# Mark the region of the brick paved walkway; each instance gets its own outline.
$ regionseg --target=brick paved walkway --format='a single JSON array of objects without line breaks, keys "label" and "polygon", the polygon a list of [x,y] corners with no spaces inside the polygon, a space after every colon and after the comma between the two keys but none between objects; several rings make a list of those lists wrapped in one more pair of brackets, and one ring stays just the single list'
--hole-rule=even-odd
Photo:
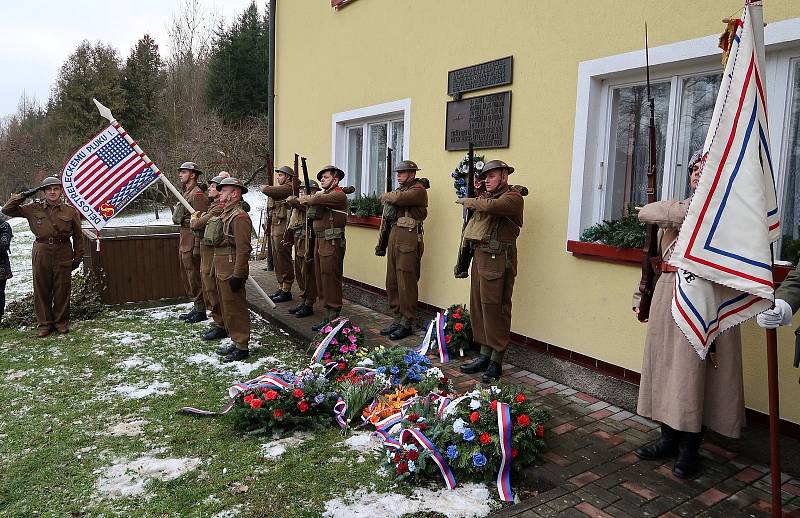
[{"label": "brick paved walkway", "polygon": [[[636,447],[656,439],[660,433],[655,423],[567,386],[506,363],[504,367],[504,380],[524,385],[529,397],[551,413],[544,463],[532,470],[534,477],[549,489],[496,513],[495,517],[638,517],[741,516],[768,517],[770,513],[770,478],[768,466],[751,463],[735,453],[707,441],[702,445],[703,471],[698,478],[686,481],[674,477],[671,472],[672,464],[639,460],[632,452]],[[379,334],[379,330],[391,322],[390,317],[369,308],[346,301],[342,314],[356,320],[365,331],[368,344],[398,345]],[[283,303],[274,311],[267,308],[265,302],[249,293],[251,308],[308,340],[311,336],[310,325],[317,322],[319,315],[298,320],[286,311],[295,304]],[[784,474],[782,488],[784,516],[800,518],[800,481]],[[470,390],[480,376],[463,375],[457,368],[463,359],[457,358],[442,368],[460,390]],[[253,267],[253,276],[265,288],[274,285],[274,275]],[[419,333],[398,343],[414,347],[422,337]]]}]

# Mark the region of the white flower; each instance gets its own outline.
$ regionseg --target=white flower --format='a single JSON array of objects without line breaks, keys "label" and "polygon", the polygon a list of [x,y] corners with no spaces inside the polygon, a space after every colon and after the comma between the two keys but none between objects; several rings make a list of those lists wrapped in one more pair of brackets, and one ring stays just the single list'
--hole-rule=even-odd
[{"label": "white flower", "polygon": [[481,407],[481,405],[480,401],[476,399],[472,399],[470,402],[469,406],[471,410],[476,410]]},{"label": "white flower", "polygon": [[499,387],[495,386],[491,386],[489,390],[491,394],[499,394],[501,393],[501,389]]},{"label": "white flower", "polygon": [[480,170],[482,170],[483,169],[485,164],[484,163],[483,161],[477,161],[475,164],[475,169]]},{"label": "white flower", "polygon": [[464,420],[460,418],[459,418],[454,421],[452,426],[453,432],[459,434],[463,434],[464,431],[466,427],[466,424]]},{"label": "white flower", "polygon": [[416,470],[416,465],[414,461],[413,460],[409,460],[408,463],[408,468],[410,472],[415,472]]},{"label": "white flower", "polygon": [[443,379],[444,375],[440,368],[436,367],[430,367],[426,372],[426,377],[434,377],[434,376],[439,379]]},{"label": "white flower", "polygon": [[418,449],[416,445],[412,444],[406,444],[405,446],[404,444],[404,449],[418,451]]},{"label": "white flower", "polygon": [[475,390],[471,392],[466,394],[468,396],[474,399],[474,398],[478,398],[481,396],[481,392],[479,390]]},{"label": "white flower", "polygon": [[469,168],[468,165],[464,164],[461,168],[462,173],[466,173],[465,174],[469,172]]},{"label": "white flower", "polygon": [[364,358],[356,365],[361,366],[372,366],[374,363],[372,359],[370,358]]}]

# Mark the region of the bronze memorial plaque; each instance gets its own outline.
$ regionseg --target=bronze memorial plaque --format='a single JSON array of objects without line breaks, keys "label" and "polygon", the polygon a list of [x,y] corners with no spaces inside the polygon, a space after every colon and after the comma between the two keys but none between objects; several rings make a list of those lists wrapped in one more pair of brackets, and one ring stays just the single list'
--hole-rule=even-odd
[{"label": "bronze memorial plaque", "polygon": [[511,90],[497,93],[447,102],[445,150],[451,151],[468,149],[468,145],[471,141],[476,149],[485,148],[503,148],[509,146]]},{"label": "bronze memorial plaque", "polygon": [[462,68],[448,72],[448,95],[457,96],[461,93],[503,85],[511,84],[512,80],[512,70],[513,60],[512,56],[506,57]]}]

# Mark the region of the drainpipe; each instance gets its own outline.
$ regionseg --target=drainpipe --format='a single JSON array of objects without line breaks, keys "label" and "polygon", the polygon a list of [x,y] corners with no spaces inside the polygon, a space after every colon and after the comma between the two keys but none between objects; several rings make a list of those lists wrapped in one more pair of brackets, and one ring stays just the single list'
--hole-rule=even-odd
[{"label": "drainpipe", "polygon": [[274,153],[274,136],[275,120],[274,109],[275,87],[275,39],[276,17],[276,0],[269,0],[269,15],[268,28],[269,32],[268,55],[268,133],[267,152],[269,156],[269,164],[275,164]]}]

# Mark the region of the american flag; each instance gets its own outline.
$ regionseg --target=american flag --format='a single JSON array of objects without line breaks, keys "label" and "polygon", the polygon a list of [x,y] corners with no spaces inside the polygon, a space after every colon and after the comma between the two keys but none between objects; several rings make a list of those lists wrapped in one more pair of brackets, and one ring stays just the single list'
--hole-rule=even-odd
[{"label": "american flag", "polygon": [[122,136],[118,134],[100,147],[85,159],[74,174],[74,185],[81,193],[88,204],[95,208],[99,206],[115,194],[139,174],[148,169],[149,165]]}]

